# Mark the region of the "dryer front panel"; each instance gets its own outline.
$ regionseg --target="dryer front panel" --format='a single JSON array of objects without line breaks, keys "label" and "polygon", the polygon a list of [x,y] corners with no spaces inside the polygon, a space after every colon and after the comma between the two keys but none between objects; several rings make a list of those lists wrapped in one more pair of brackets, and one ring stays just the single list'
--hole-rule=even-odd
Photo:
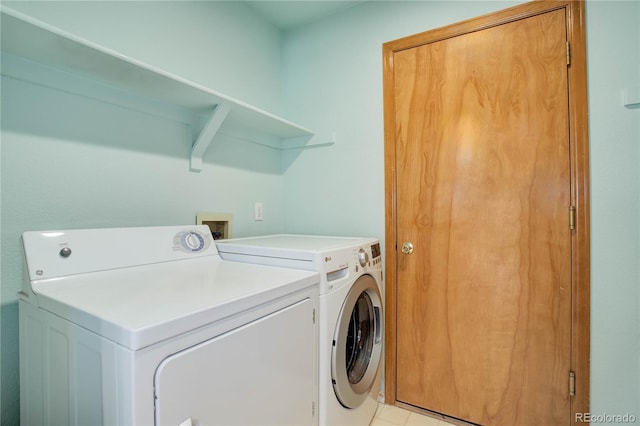
[{"label": "dryer front panel", "polygon": [[155,376],[155,425],[189,425],[198,426],[218,424],[231,425],[317,425],[315,410],[316,392],[316,334],[313,310],[315,305],[310,299],[306,299],[297,303],[166,358],[157,369]]},{"label": "dryer front panel", "polygon": [[374,278],[369,275],[362,275],[354,284],[346,297],[339,315],[332,344],[332,382],[335,393],[340,403],[347,408],[358,408],[370,394],[376,380],[376,375],[381,362],[383,328],[382,323],[382,301],[378,286]]}]

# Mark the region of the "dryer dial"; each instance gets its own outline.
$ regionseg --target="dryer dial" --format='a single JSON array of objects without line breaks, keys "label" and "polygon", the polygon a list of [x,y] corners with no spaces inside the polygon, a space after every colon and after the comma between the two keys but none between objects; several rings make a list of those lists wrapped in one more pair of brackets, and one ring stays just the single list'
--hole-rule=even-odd
[{"label": "dryer dial", "polygon": [[184,231],[177,234],[174,238],[174,248],[185,252],[192,253],[200,252],[206,249],[210,244],[209,237],[199,232],[190,230],[191,231]]}]

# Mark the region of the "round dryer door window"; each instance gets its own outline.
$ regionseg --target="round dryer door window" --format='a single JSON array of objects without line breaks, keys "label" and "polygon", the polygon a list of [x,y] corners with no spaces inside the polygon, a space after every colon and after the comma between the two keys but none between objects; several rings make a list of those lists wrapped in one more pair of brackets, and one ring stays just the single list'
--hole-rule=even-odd
[{"label": "round dryer door window", "polygon": [[348,408],[358,408],[370,394],[375,382],[381,359],[382,333],[382,303],[379,289],[375,279],[369,275],[363,275],[357,279],[347,296],[343,304],[334,333],[332,353],[332,379],[334,390],[338,399],[342,405]]}]

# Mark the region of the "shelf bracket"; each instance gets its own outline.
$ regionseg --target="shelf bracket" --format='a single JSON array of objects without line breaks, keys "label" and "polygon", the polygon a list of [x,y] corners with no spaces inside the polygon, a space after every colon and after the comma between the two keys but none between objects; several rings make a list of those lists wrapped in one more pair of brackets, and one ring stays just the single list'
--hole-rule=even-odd
[{"label": "shelf bracket", "polygon": [[282,150],[288,150],[301,149],[316,148],[330,146],[336,143],[336,133],[333,132],[328,134],[319,134],[284,139],[282,142]]},{"label": "shelf bracket", "polygon": [[198,137],[193,144],[191,153],[190,166],[190,170],[193,172],[200,172],[203,167],[203,158],[204,154],[226,118],[230,110],[230,106],[222,103],[217,105],[208,121]]}]

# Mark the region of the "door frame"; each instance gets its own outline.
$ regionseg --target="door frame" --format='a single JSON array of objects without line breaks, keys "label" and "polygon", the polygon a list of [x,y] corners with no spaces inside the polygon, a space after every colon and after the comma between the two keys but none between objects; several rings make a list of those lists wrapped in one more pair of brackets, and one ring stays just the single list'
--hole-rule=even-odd
[{"label": "door frame", "polygon": [[385,364],[385,404],[396,404],[396,355],[397,341],[396,328],[397,252],[396,177],[396,152],[394,78],[394,53],[429,43],[492,27],[559,9],[565,9],[567,18],[567,35],[570,46],[570,64],[567,68],[569,92],[569,127],[571,182],[571,200],[575,210],[575,228],[572,232],[571,245],[571,269],[572,273],[571,292],[571,370],[575,375],[575,393],[571,400],[571,425],[576,423],[576,413],[589,413],[590,359],[590,225],[588,124],[585,1],[581,0],[537,0],[493,13],[392,41],[383,44],[383,64],[385,190],[386,225],[385,234],[386,265]]}]

